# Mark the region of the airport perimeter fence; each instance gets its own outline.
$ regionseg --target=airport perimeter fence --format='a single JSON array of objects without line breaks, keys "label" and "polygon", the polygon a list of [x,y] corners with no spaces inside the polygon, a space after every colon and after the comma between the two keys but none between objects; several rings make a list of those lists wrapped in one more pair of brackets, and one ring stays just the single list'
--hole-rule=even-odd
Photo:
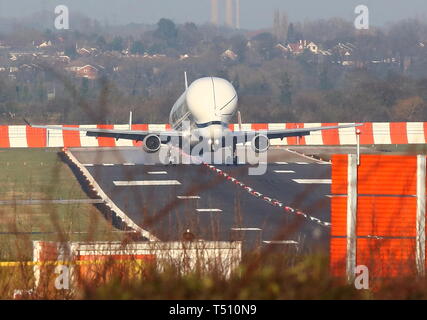
[{"label": "airport perimeter fence", "polygon": [[[86,136],[85,132],[33,128],[25,125],[14,125],[12,126],[0,126],[0,148],[31,148],[54,147],[104,147],[127,146],[138,146],[140,142],[103,137],[92,137]],[[423,144],[427,142],[427,122],[369,122],[360,127],[360,144],[364,145],[411,144]],[[312,132],[309,136],[299,137],[291,137],[271,140],[271,145],[275,146],[286,145],[355,145],[357,141],[355,128],[342,128]],[[242,124],[242,130],[270,130],[304,128],[321,127],[349,124],[347,123],[254,123],[250,124]],[[170,130],[170,125],[164,124],[133,124],[131,130],[142,130],[163,131]],[[62,127],[70,127],[127,130],[129,129],[129,124],[122,125],[66,125]],[[239,131],[239,126],[235,124],[230,124],[228,129]]]}]

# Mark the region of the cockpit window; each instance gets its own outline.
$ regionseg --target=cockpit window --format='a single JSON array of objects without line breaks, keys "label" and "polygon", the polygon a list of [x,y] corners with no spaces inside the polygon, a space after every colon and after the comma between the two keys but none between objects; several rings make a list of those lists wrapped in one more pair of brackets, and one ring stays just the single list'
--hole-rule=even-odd
[{"label": "cockpit window", "polygon": [[192,121],[191,120],[191,113],[188,108],[186,102],[186,93],[183,93],[174,105],[171,112],[170,117],[170,122],[171,126],[174,130],[178,130],[182,128],[182,122],[186,120]]}]

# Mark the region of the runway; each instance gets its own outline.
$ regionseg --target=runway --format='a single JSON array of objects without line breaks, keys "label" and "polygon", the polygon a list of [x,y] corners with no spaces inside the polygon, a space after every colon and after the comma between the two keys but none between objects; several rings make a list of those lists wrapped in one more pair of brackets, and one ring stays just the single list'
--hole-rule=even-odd
[{"label": "runway", "polygon": [[[131,218],[134,222],[160,239],[166,241],[182,239],[183,233],[188,229],[197,239],[210,240],[242,240],[246,248],[262,245],[308,249],[318,245],[326,247],[329,234],[329,229],[290,213],[246,191],[242,187],[203,165],[165,165],[156,163],[155,156],[145,154],[138,148],[71,149],[72,153],[88,170],[111,200]],[[223,165],[215,166],[254,190],[269,198],[278,200],[285,205],[301,211],[323,221],[330,221],[330,185],[331,173],[329,164],[313,160],[282,149],[269,150],[266,174],[256,176],[248,175],[248,165],[229,166]]]}]

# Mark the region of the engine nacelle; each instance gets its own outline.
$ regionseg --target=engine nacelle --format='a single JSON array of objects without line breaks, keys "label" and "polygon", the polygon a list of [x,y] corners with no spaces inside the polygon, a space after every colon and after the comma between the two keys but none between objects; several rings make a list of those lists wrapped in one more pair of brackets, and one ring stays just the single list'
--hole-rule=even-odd
[{"label": "engine nacelle", "polygon": [[161,144],[161,142],[160,137],[154,134],[150,134],[145,137],[143,141],[143,150],[149,153],[154,153],[160,150]]},{"label": "engine nacelle", "polygon": [[270,145],[270,142],[267,136],[262,134],[258,134],[260,135],[256,135],[252,140],[251,146],[253,150],[257,153],[261,153],[265,152],[269,149]]}]

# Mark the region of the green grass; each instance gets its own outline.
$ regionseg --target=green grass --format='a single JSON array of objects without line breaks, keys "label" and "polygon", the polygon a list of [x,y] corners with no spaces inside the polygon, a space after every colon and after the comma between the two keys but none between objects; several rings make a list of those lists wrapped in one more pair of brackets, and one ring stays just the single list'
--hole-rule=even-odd
[{"label": "green grass", "polygon": [[[21,258],[31,259],[31,240],[47,240],[58,241],[62,240],[85,241],[121,240],[124,233],[119,233],[94,205],[81,203],[67,204],[52,204],[47,203],[40,205],[0,205],[0,260],[13,260]],[[5,149],[0,151],[0,200],[29,200],[88,199],[68,165],[62,162],[58,155],[59,149]]]},{"label": "green grass", "polygon": [[0,185],[0,200],[17,199],[83,199],[87,197],[76,180],[69,167],[59,159],[58,155],[59,149],[5,149],[0,151]]}]

